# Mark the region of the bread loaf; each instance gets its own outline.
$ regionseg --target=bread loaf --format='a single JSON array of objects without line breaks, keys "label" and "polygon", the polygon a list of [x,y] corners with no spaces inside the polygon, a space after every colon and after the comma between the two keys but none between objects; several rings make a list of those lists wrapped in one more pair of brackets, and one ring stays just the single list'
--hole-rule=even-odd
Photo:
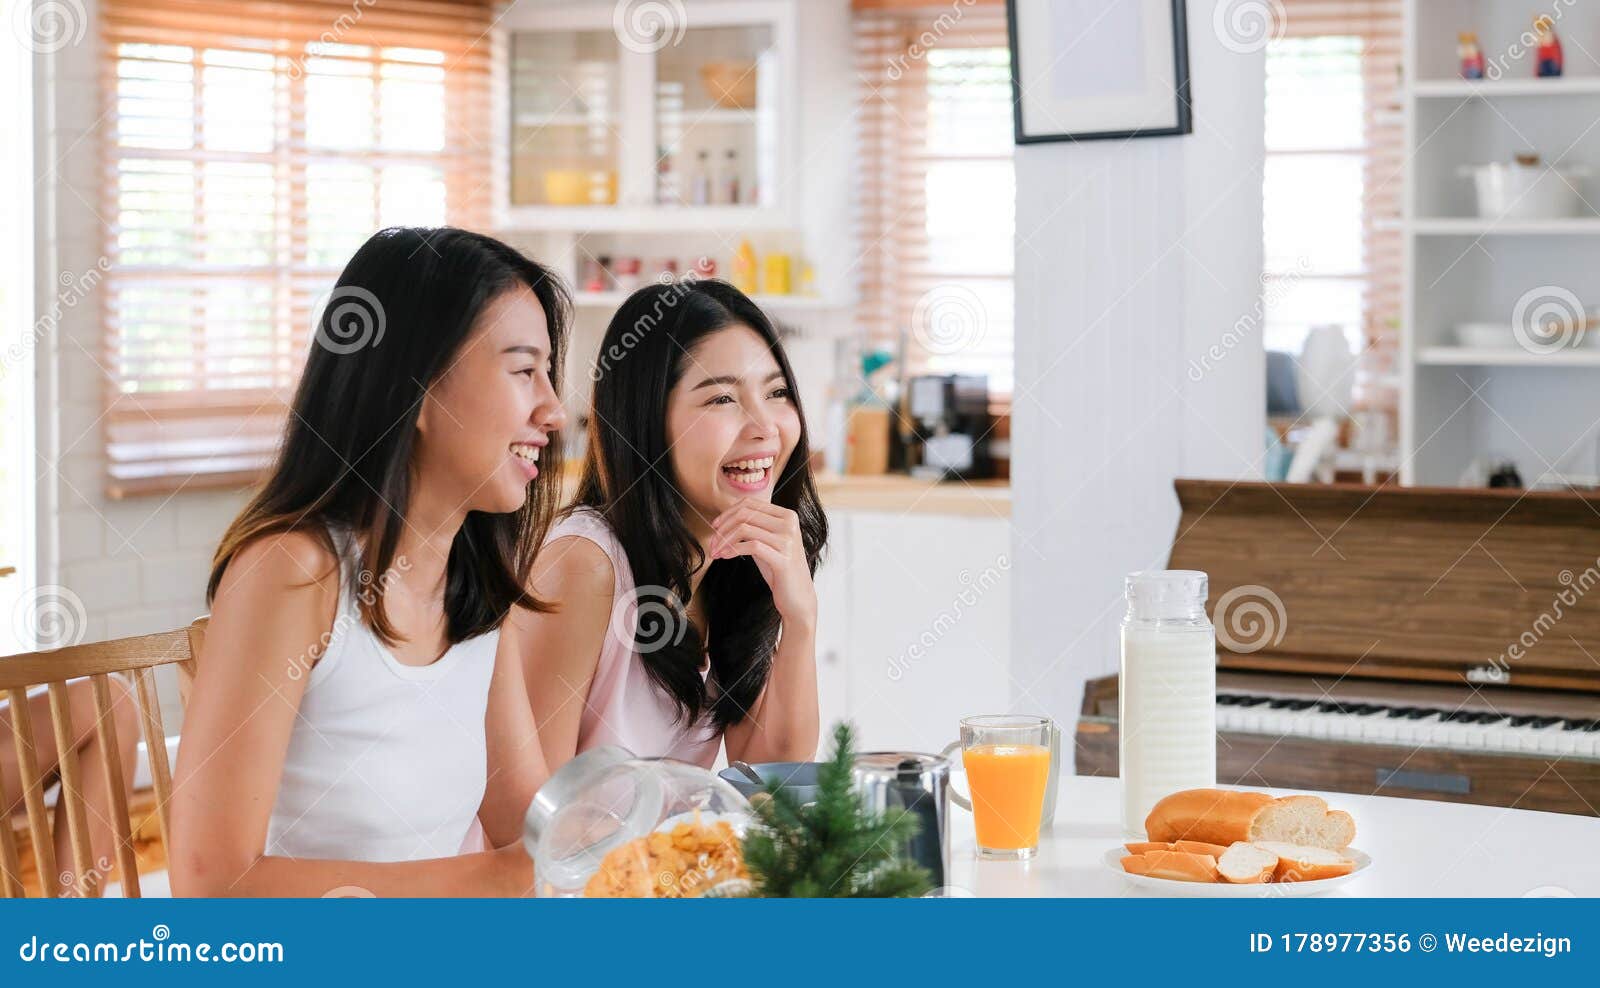
[{"label": "bread loaf", "polygon": [[1257,792],[1244,792],[1213,789],[1195,789],[1177,792],[1162,799],[1153,807],[1145,822],[1146,836],[1151,841],[1195,840],[1226,847],[1238,841],[1251,841],[1251,826],[1259,813],[1274,801],[1272,796]]},{"label": "bread loaf", "polygon": [[1348,813],[1328,810],[1326,802],[1317,796],[1301,795],[1276,798],[1263,793],[1213,789],[1193,789],[1170,794],[1155,805],[1144,824],[1150,842],[1198,841],[1227,847],[1238,842],[1272,841],[1337,850],[1349,845],[1355,836],[1355,823]]}]

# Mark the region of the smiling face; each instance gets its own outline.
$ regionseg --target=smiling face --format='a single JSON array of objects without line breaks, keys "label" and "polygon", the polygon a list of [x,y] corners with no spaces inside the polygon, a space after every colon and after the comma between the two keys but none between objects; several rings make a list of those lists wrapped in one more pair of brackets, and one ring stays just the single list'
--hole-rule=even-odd
[{"label": "smiling face", "polygon": [[504,292],[485,306],[457,358],[429,388],[419,414],[415,466],[419,483],[437,491],[462,509],[504,514],[522,508],[529,485],[538,474],[538,455],[567,419],[551,379],[552,350],[545,313],[537,297],[523,285]]},{"label": "smiling face", "polygon": [[687,528],[703,538],[713,518],[742,498],[753,497],[771,501],[774,486],[799,438],[801,427],[798,411],[779,364],[761,337],[746,325],[736,324],[705,335],[683,358],[682,372],[667,398],[667,436],[675,482],[688,504]]}]

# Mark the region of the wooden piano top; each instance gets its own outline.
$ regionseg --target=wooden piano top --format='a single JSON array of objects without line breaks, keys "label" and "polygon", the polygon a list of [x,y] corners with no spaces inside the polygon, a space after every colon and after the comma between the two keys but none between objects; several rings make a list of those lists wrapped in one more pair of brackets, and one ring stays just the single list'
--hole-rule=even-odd
[{"label": "wooden piano top", "polygon": [[1557,689],[1600,691],[1600,494],[1178,480],[1175,484],[1182,511],[1168,566],[1209,573],[1208,609],[1218,630],[1220,667],[1461,683],[1473,669],[1474,680]]}]

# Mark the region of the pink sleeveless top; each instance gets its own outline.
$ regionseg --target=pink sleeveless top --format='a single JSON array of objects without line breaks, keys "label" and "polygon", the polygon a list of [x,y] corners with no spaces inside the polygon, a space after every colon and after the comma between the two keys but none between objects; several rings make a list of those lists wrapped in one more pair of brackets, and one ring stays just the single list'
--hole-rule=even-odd
[{"label": "pink sleeveless top", "polygon": [[620,745],[640,757],[666,757],[711,768],[721,748],[721,733],[705,719],[694,725],[675,720],[676,708],[673,700],[651,681],[636,650],[636,631],[643,614],[646,646],[677,634],[680,626],[666,614],[666,591],[657,587],[636,588],[627,556],[606,521],[594,509],[580,508],[554,523],[546,538],[547,546],[555,540],[575,536],[590,540],[605,552],[615,572],[610,622],[580,720],[577,753],[605,744]]}]

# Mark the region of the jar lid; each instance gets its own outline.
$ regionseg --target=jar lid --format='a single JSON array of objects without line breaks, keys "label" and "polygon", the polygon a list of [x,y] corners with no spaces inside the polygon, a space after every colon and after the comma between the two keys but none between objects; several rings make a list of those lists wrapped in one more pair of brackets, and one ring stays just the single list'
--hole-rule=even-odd
[{"label": "jar lid", "polygon": [[864,753],[857,755],[853,764],[853,772],[857,778],[888,779],[900,778],[948,769],[949,760],[942,756],[922,753],[885,751]]},{"label": "jar lid", "polygon": [[661,818],[665,797],[660,774],[641,766],[632,753],[618,746],[600,746],[579,754],[560,768],[537,792],[524,819],[524,844],[540,871],[537,879],[561,886],[581,886],[610,850],[653,830]]}]

